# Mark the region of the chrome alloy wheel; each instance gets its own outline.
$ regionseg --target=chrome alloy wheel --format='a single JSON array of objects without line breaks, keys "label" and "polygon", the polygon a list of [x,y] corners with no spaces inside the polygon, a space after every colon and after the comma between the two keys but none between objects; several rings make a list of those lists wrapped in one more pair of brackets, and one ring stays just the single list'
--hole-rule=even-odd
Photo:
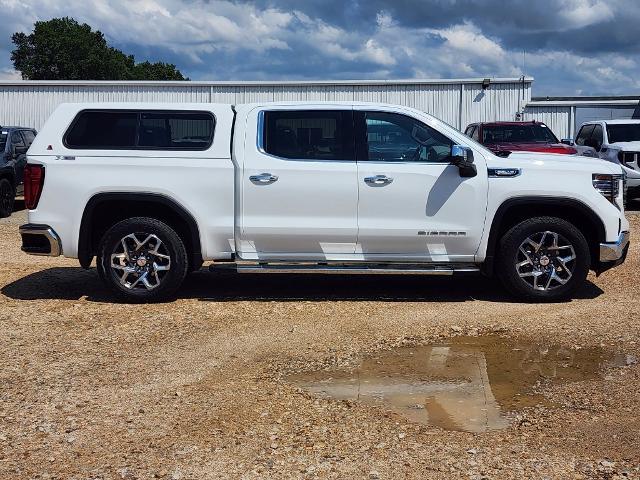
[{"label": "chrome alloy wheel", "polygon": [[576,256],[574,246],[560,234],[550,231],[545,231],[529,235],[521,244],[516,254],[515,267],[520,278],[535,290],[548,291],[566,284],[572,278]]},{"label": "chrome alloy wheel", "polygon": [[145,233],[134,233],[123,237],[115,247],[111,255],[111,271],[113,276],[118,279],[119,283],[127,289],[141,289],[152,290],[158,287],[171,266],[171,258],[165,245],[156,235]]}]

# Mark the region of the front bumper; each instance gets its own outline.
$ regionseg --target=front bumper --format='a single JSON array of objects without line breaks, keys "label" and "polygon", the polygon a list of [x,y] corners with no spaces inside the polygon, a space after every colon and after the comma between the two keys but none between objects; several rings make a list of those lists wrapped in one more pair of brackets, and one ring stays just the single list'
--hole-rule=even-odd
[{"label": "front bumper", "polygon": [[60,239],[53,229],[47,225],[27,224],[18,228],[22,238],[22,251],[32,255],[51,256],[58,256],[62,254],[62,248]]},{"label": "front bumper", "polygon": [[628,232],[621,232],[617,241],[612,243],[600,243],[599,258],[599,264],[596,271],[598,275],[603,272],[621,264],[625,261],[628,252],[630,233]]}]

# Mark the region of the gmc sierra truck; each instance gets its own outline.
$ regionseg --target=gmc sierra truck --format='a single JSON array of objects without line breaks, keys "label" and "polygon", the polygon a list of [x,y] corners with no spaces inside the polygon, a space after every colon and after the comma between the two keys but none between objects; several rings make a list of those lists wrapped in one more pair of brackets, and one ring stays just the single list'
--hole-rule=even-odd
[{"label": "gmc sierra truck", "polygon": [[511,294],[526,301],[552,301],[570,297],[585,280],[590,268],[598,274],[625,261],[630,232],[623,208],[623,176],[620,165],[593,159],[541,153],[514,153],[502,159],[461,132],[423,112],[401,106],[346,102],[318,103],[236,104],[128,103],[64,104],[56,108],[29,150],[25,179],[25,200],[30,222],[20,228],[25,253],[76,258],[87,269],[95,257],[98,274],[110,290],[130,301],[149,302],[174,297],[188,273],[211,261],[210,269],[231,269],[240,273],[316,273],[446,275],[475,273],[498,277]]}]

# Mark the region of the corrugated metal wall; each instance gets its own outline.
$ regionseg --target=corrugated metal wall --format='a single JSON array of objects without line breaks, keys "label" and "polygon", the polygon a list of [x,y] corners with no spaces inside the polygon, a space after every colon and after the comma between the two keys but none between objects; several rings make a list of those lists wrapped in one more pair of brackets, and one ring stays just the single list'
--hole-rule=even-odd
[{"label": "corrugated metal wall", "polygon": [[572,106],[548,106],[544,105],[538,106],[533,106],[529,105],[524,109],[523,120],[535,120],[545,123],[555,134],[559,139],[568,138],[572,138],[574,134],[574,127],[571,113],[572,111]]},{"label": "corrugated metal wall", "polygon": [[163,102],[207,102],[239,104],[260,101],[309,101],[318,100],[361,101],[380,102],[410,106],[431,114],[458,128],[464,128],[468,123],[491,120],[512,120],[523,105],[531,99],[531,78],[521,79],[493,79],[488,89],[482,90],[482,79],[394,81],[377,82],[373,81],[301,82],[237,82],[168,82],[164,83],[144,82],[0,82],[0,125],[16,125],[40,128],[57,105],[64,102],[117,102],[140,101]]}]

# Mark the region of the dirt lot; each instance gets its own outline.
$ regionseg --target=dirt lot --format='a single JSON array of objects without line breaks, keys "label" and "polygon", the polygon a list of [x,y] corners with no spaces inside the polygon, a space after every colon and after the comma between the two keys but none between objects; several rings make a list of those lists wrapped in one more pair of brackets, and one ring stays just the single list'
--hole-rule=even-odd
[{"label": "dirt lot", "polygon": [[[415,424],[381,407],[354,402],[318,399],[285,380],[286,374],[314,369],[349,369],[360,356],[397,346],[424,344],[453,335],[494,333],[544,344],[561,344],[573,349],[600,346],[617,353],[640,357],[638,301],[640,246],[634,242],[626,265],[591,280],[575,301],[551,305],[514,304],[497,285],[484,279],[441,279],[397,277],[236,276],[199,272],[190,277],[179,300],[168,304],[131,306],[116,303],[104,294],[95,270],[83,271],[71,259],[30,257],[20,252],[18,226],[26,219],[23,211],[0,222],[0,479],[123,479],[146,478],[189,479],[236,478],[638,478],[640,465],[640,365],[605,369],[598,378],[544,388],[547,407],[531,407],[517,414],[506,429],[474,434]],[[630,214],[633,232],[640,231],[640,215]]]}]

